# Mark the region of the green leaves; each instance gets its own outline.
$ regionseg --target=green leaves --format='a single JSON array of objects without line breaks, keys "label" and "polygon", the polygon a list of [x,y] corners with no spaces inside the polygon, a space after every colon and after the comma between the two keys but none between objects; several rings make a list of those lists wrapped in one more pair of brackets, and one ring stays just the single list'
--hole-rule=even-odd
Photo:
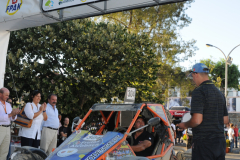
[{"label": "green leaves", "polygon": [[[143,56],[148,56],[148,52],[145,53],[145,48],[151,48],[152,52],[156,55],[157,67],[158,71],[154,70],[151,72],[151,70],[143,72],[142,71],[142,75],[147,75],[147,73],[151,73],[148,77],[150,78],[154,74],[158,76],[158,81],[154,87],[153,85],[155,95],[158,97],[157,101],[165,101],[164,97],[163,92],[167,92],[166,88],[168,88],[168,83],[171,82],[171,87],[184,87],[188,86],[185,82],[185,77],[180,74],[185,74],[182,68],[179,73],[174,73],[178,66],[178,62],[186,60],[190,57],[194,55],[197,48],[195,45],[196,41],[195,40],[185,41],[182,40],[180,35],[179,30],[187,26],[191,23],[191,19],[185,12],[190,6],[193,1],[187,1],[189,2],[175,3],[171,4],[152,7],[149,7],[138,9],[110,14],[94,18],[94,20],[98,21],[100,20],[114,24],[120,24],[120,26],[124,26],[126,30],[134,35],[128,35],[121,37],[116,33],[115,35],[120,39],[122,38],[134,40],[141,36],[140,40],[138,41],[137,45],[142,54],[146,54]],[[125,43],[125,44],[119,46],[119,52],[125,52],[126,49],[130,50],[135,47],[130,44]],[[129,58],[136,58],[135,53],[130,54]],[[145,44],[145,37],[149,37],[149,43]],[[141,59],[146,64],[151,62],[147,60]],[[171,73],[174,76],[170,78]],[[185,96],[187,91],[184,91]],[[164,95],[168,97],[168,94]],[[122,47],[124,47],[124,51]],[[188,88],[190,88],[191,84]]]},{"label": "green leaves", "polygon": [[[223,88],[225,87],[225,60],[223,59],[215,63],[210,59],[205,59],[200,61],[200,62],[206,64],[207,68],[208,66],[210,70],[210,79],[214,81],[216,86]],[[238,66],[234,64],[230,65],[228,65],[228,88],[233,88],[238,89],[240,75],[240,71],[238,70]]]},{"label": "green leaves", "polygon": [[[71,116],[83,115],[93,104],[98,102],[101,98],[105,98],[109,99],[115,96],[119,97],[119,99],[123,99],[126,87],[136,87],[140,94],[137,95],[137,101],[147,100],[151,101],[152,96],[150,96],[152,92],[151,87],[155,82],[157,69],[156,55],[152,52],[151,43],[147,35],[141,34],[136,35],[128,32],[123,26],[111,24],[97,23],[87,20],[74,20],[40,27],[25,29],[11,33],[9,48],[9,57],[15,78],[16,84],[19,89],[19,97],[23,93],[37,89],[41,90],[43,95],[42,102],[46,101],[47,94],[54,93],[58,95],[58,107],[62,114],[71,114]],[[11,89],[12,85],[11,82],[10,73],[8,67],[5,79],[5,84]]]}]

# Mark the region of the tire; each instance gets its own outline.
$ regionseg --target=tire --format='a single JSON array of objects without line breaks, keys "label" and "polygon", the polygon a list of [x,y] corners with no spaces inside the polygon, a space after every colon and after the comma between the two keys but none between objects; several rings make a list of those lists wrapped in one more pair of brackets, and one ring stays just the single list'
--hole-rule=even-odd
[{"label": "tire", "polygon": [[178,160],[191,160],[192,159],[191,156],[192,158],[191,154],[190,154],[185,151],[186,152],[178,152],[176,156]]},{"label": "tire", "polygon": [[[19,153],[15,156],[14,157],[12,160],[35,160],[35,159],[31,154]],[[44,160],[42,157],[35,153],[33,153],[34,155],[37,159],[38,160]]]}]

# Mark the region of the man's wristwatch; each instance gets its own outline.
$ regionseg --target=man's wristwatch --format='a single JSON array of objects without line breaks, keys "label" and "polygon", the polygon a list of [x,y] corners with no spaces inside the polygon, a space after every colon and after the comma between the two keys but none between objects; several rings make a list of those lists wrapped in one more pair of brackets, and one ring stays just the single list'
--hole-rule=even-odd
[{"label": "man's wristwatch", "polygon": [[45,111],[47,110],[43,111],[43,112],[47,112]]}]

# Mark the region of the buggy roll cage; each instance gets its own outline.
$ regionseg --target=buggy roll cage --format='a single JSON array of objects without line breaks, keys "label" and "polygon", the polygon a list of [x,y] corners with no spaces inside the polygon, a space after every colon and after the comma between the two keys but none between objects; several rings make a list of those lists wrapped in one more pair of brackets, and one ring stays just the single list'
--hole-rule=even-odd
[{"label": "buggy roll cage", "polygon": [[[121,111],[136,111],[136,113],[126,132],[124,133],[124,137],[107,151],[106,154],[110,152],[124,141],[125,141],[134,124],[137,119],[138,116],[144,108],[145,108],[152,113],[154,117],[159,117],[162,122],[165,126],[169,126],[167,128],[167,132],[171,141],[171,142],[175,141],[174,140],[170,130],[170,125],[167,118],[166,113],[163,106],[159,104],[158,104],[139,103],[141,104],[94,104],[90,109],[82,120],[76,128],[75,130],[78,130],[82,125],[91,113],[93,111],[99,111],[104,119],[104,123],[101,127],[97,132],[96,135],[101,135],[102,132],[112,116],[114,112],[118,111],[117,115],[117,119],[116,121],[115,128],[117,128],[120,120],[120,115]],[[162,157],[166,154],[173,145],[173,143],[172,143],[165,149],[165,143],[163,143],[161,151],[161,154],[149,156],[146,158],[152,159]],[[160,115],[153,110],[150,106],[160,106],[162,107],[163,115],[160,116]],[[104,116],[103,111],[111,111],[107,118]],[[106,158],[105,154],[101,156],[97,159],[104,159]],[[154,133],[154,128],[152,130]]]}]

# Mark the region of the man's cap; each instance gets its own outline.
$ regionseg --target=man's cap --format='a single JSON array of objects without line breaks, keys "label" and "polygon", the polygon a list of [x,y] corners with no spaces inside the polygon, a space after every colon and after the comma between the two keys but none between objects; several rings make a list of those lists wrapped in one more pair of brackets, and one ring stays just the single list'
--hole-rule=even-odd
[{"label": "man's cap", "polygon": [[143,115],[138,115],[137,120],[140,118],[142,118],[146,126],[147,123],[147,120],[145,116]]},{"label": "man's cap", "polygon": [[188,76],[188,77],[192,77],[192,73],[209,73],[209,69],[208,68],[205,64],[201,63],[195,63],[197,64],[193,65],[192,70],[191,70],[189,75]]}]

